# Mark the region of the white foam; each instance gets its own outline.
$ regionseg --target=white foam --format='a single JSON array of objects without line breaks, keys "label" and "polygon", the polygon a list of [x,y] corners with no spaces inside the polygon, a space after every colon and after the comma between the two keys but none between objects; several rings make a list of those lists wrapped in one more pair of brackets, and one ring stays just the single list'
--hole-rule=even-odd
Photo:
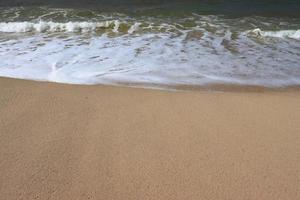
[{"label": "white foam", "polygon": [[[126,82],[175,85],[180,84],[202,85],[209,83],[230,83],[271,86],[278,86],[300,84],[300,68],[297,54],[299,46],[295,48],[289,47],[289,53],[277,50],[287,48],[279,43],[275,43],[273,48],[265,48],[259,44],[253,45],[253,41],[246,37],[241,37],[235,41],[229,41],[231,33],[227,32],[223,37],[207,33],[200,39],[187,40],[185,34],[172,38],[168,33],[160,33],[142,34],[137,37],[126,35],[111,37],[104,35],[82,39],[80,35],[64,38],[53,37],[44,41],[43,34],[0,42],[0,76],[68,83],[81,84],[112,83]],[[238,48],[234,52],[232,48]]]},{"label": "white foam", "polygon": [[138,22],[137,22],[135,23],[129,28],[128,33],[131,34],[135,32],[140,28],[138,27],[142,24]]},{"label": "white foam", "polygon": [[115,33],[118,32],[119,26],[120,26],[120,22],[117,20],[115,20],[114,23],[113,33],[114,31]]},{"label": "white foam", "polygon": [[112,21],[94,22],[73,22],[61,23],[53,22],[39,21],[38,23],[28,22],[4,22],[0,23],[0,32],[13,33],[35,32],[84,32],[95,31],[98,29],[103,28],[107,28],[111,25],[115,23],[115,30],[117,30],[119,25],[120,24],[116,21]]},{"label": "white foam", "polygon": [[272,31],[262,31],[262,30],[258,28],[253,30],[252,30],[247,33],[252,33],[259,36],[268,37],[285,38],[300,39],[300,30],[288,30]]}]

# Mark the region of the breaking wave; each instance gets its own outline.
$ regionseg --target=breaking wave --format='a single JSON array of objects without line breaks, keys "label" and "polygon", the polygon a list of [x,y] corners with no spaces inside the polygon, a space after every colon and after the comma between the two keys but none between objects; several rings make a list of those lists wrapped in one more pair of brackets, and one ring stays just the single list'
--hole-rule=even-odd
[{"label": "breaking wave", "polygon": [[288,30],[270,31],[262,31],[262,30],[258,28],[253,30],[252,30],[247,33],[254,34],[257,36],[269,37],[284,38],[300,39],[300,30]]},{"label": "breaking wave", "polygon": [[[93,32],[105,29],[110,28],[115,32],[118,32],[121,23],[117,20],[110,20],[112,21],[94,22],[70,22],[62,23],[54,22],[40,21],[36,23],[32,22],[1,22],[0,25],[0,32],[7,33],[15,33],[38,32]],[[141,23],[135,23],[133,24],[125,24],[125,26],[129,26],[126,28],[128,29],[128,33],[132,33],[136,31]]]},{"label": "breaking wave", "polygon": [[[119,32],[120,27],[122,27],[122,31],[131,34],[135,32],[140,29],[141,22],[130,23],[126,22],[121,22],[118,20],[107,20],[109,21],[93,22],[71,22],[71,21],[63,23],[49,21],[29,22],[0,22],[0,32],[5,33],[22,33],[35,32],[40,33],[47,32],[51,33],[56,32],[83,32],[81,33],[102,31],[108,29],[114,32]],[[269,37],[282,38],[300,39],[300,30],[288,30],[268,31],[264,31],[259,28],[257,28],[246,32],[248,35],[252,35],[260,37]],[[165,25],[168,29],[167,24],[163,24],[159,26],[159,30],[163,30]],[[190,27],[192,31],[200,27]],[[148,23],[148,28],[151,26]],[[177,26],[181,29],[180,25]]]}]

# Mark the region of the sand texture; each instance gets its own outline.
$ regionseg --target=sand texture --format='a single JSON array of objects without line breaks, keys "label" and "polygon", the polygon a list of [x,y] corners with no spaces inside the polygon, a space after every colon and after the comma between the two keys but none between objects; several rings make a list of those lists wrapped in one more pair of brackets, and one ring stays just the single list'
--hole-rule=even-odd
[{"label": "sand texture", "polygon": [[295,91],[291,92],[220,92],[191,91],[177,92],[103,86],[84,86],[47,83],[0,78],[0,200],[24,199],[29,200],[37,199],[66,200],[88,199],[111,200],[162,200],[173,199],[184,200],[217,199],[240,200],[300,200],[300,93]]}]

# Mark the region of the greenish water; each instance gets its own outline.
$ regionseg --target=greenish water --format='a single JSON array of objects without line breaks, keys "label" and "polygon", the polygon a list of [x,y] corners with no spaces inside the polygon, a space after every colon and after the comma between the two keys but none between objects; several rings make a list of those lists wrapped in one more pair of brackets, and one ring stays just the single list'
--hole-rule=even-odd
[{"label": "greenish water", "polygon": [[257,15],[283,17],[287,16],[300,17],[300,2],[296,0],[224,0],[160,0],[0,0],[0,7],[15,7],[46,6],[56,8],[80,8],[93,9],[110,12],[114,11],[144,14],[147,13],[158,14],[175,15],[181,13],[197,12],[197,13],[213,15],[220,14],[236,16]]}]

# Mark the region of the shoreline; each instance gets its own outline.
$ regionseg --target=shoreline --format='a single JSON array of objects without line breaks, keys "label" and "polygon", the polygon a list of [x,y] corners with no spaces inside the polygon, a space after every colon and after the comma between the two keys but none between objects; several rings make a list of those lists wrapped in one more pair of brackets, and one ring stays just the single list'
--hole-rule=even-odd
[{"label": "shoreline", "polygon": [[299,92],[300,90],[300,86],[296,85],[292,86],[284,86],[278,87],[280,86],[273,87],[254,85],[231,84],[215,84],[193,85],[172,85],[155,84],[131,83],[127,83],[121,82],[123,83],[109,84],[94,84],[99,86],[103,85],[107,86],[124,87],[134,88],[147,89],[153,89],[167,91],[172,91],[185,92],[183,91],[192,92],[227,92],[232,92],[245,93],[249,92],[253,93],[274,92]]},{"label": "shoreline", "polygon": [[222,83],[218,84],[219,83],[213,83],[201,85],[187,85],[183,84],[179,85],[157,84],[142,83],[118,82],[107,82],[91,84],[66,83],[62,82],[56,82],[45,80],[33,80],[20,78],[8,77],[4,77],[0,76],[0,79],[10,79],[18,81],[38,82],[37,83],[64,85],[84,87],[111,87],[128,88],[150,90],[172,91],[177,92],[219,92],[248,93],[248,92],[252,93],[287,92],[300,92],[300,85],[277,86],[271,87],[272,86],[249,85],[229,83],[227,84]]},{"label": "shoreline", "polygon": [[238,92],[233,90],[226,92],[213,92],[202,90],[169,91],[127,87],[95,85],[75,85],[34,81],[6,78],[0,78],[0,197],[4,199],[120,199],[237,199],[288,199],[295,200],[300,199],[300,134],[300,94],[299,90]]}]

